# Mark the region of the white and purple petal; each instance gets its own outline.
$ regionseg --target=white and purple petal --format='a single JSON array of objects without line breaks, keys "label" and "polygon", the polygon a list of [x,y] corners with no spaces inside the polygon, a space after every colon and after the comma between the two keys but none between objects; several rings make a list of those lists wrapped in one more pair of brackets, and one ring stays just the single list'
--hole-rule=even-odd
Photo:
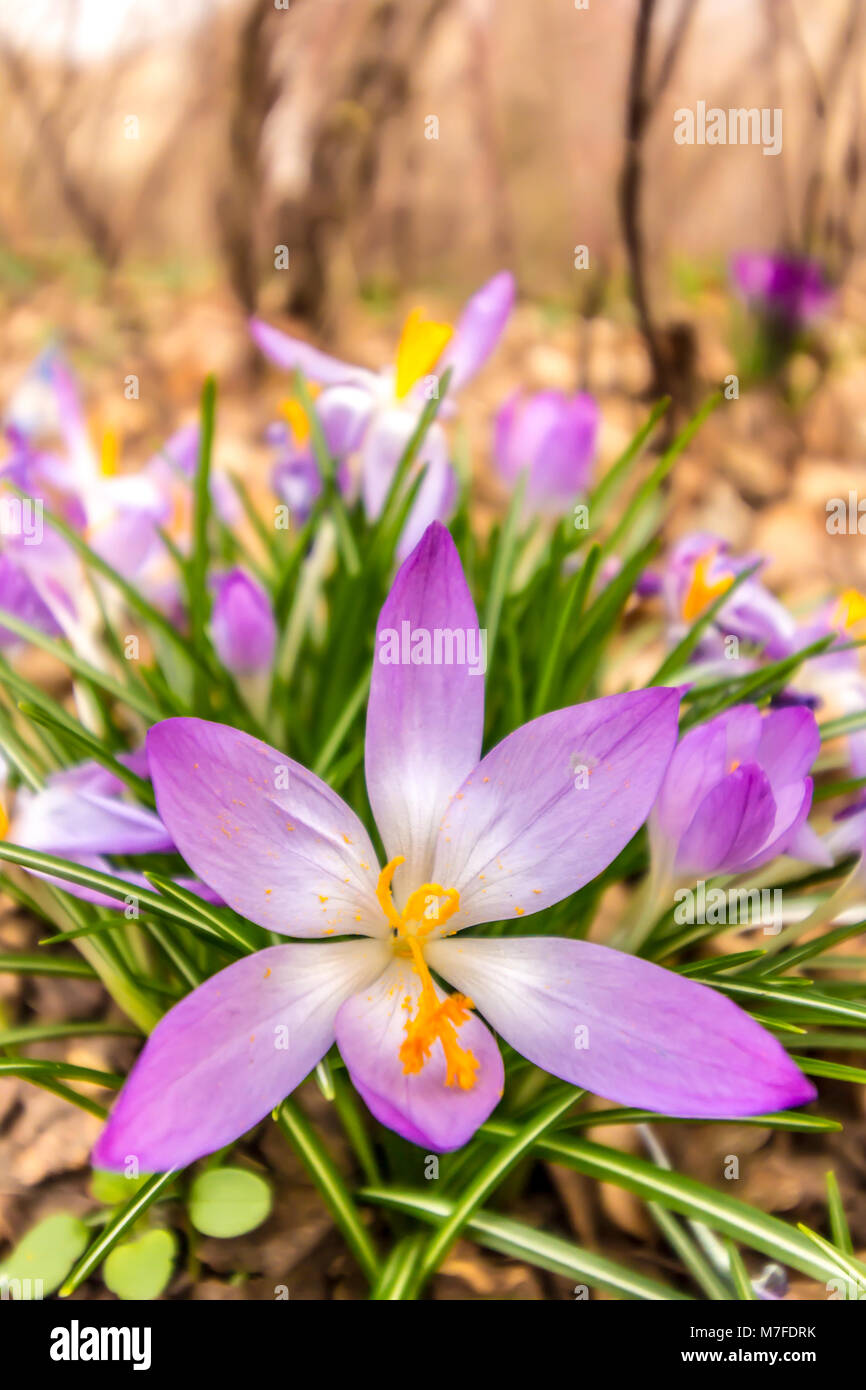
[{"label": "white and purple petal", "polygon": [[426,952],[431,965],[452,985],[469,996],[490,1025],[519,1052],[543,1070],[615,1102],[681,1117],[709,1118],[763,1114],[814,1100],[815,1088],[796,1068],[779,1042],[727,998],[712,989],[646,961],[597,944],[557,938],[460,939],[431,942]]},{"label": "white and purple petal", "polygon": [[300,937],[352,934],[383,936],[388,928],[375,894],[379,866],[369,837],[358,817],[323,781],[281,752],[231,727],[194,718],[172,718],[152,727],[147,738],[148,759],[160,815],[177,847],[197,876],[240,914],[270,930]]},{"label": "white and purple petal", "polygon": [[277,1106],[310,1072],[334,1041],[334,1019],[342,1001],[380,974],[387,961],[387,948],[370,940],[314,945],[295,944],[271,947],[234,963],[196,988],[158,1023],[123,1088],[91,1157],[95,1167],[124,1170],[133,1159],[145,1174],[181,1167],[236,1140]]},{"label": "white and purple petal", "polygon": [[[504,1074],[500,1051],[490,1032],[474,1014],[457,1029],[458,1046],[472,1053],[479,1065],[474,1085],[464,1090],[458,1084],[446,1085],[447,1066],[441,1042],[433,1041],[429,1058],[418,1073],[406,1074],[400,1054],[408,1019],[415,1015],[421,986],[420,978],[408,960],[396,958],[381,976],[344,1002],[336,1018],[337,1043],[353,1084],[377,1119],[410,1141],[432,1151],[445,1152],[461,1147],[490,1115],[502,1095]],[[437,988],[438,1000],[446,996]]]}]

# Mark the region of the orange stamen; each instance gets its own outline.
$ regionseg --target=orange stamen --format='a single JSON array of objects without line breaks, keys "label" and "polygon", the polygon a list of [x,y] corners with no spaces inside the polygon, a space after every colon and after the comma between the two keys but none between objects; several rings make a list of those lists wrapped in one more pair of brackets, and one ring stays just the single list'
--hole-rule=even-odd
[{"label": "orange stamen", "polygon": [[696,559],[691,582],[682,602],[682,617],[684,621],[692,622],[702,614],[711,602],[729,589],[734,581],[734,575],[724,575],[711,582],[708,575],[716,552],[712,550]]},{"label": "orange stamen", "polygon": [[[423,884],[411,891],[400,914],[393,901],[391,884],[396,869],[405,862],[405,856],[397,856],[388,863],[379,875],[376,896],[387,919],[411,957],[414,970],[422,982],[415,1017],[408,1018],[405,1027],[406,1036],[398,1052],[405,1075],[418,1074],[429,1059],[435,1041],[441,1044],[446,1060],[446,1085],[469,1089],[475,1084],[479,1064],[473,1053],[460,1047],[456,1032],[468,1019],[474,1003],[461,993],[454,993],[440,1001],[423,953],[421,937],[436,925],[448,920],[460,907],[459,891],[433,883]],[[407,997],[406,1007],[411,1009],[411,1001]]]}]

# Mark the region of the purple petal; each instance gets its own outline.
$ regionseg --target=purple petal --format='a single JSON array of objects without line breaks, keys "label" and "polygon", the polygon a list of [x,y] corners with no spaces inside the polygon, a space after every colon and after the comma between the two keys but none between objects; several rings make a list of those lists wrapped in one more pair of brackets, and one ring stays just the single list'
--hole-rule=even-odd
[{"label": "purple petal", "polygon": [[461,389],[486,361],[499,341],[513,307],[516,289],[514,279],[510,272],[499,272],[469,299],[457,324],[454,336],[441,357],[437,370],[440,377],[449,366],[454,370],[448,394]]},{"label": "purple petal", "polygon": [[384,935],[388,927],[375,895],[378,867],[372,844],[358,817],[324,782],[277,750],[231,727],[194,718],[173,718],[154,726],[148,734],[147,752],[160,815],[184,858],[199,878],[242,915],[268,929],[299,937],[341,934]]},{"label": "purple petal", "polygon": [[776,815],[776,805],[769,780],[757,764],[749,763],[736,769],[715,784],[701,802],[690,825],[681,839],[676,858],[678,871],[699,874],[735,872],[750,861],[765,844],[772,830]]},{"label": "purple petal", "polygon": [[592,396],[580,393],[571,399],[557,391],[546,391],[527,397],[513,396],[501,410],[496,422],[495,455],[498,469],[506,481],[515,482],[524,469],[529,469],[527,503],[534,509],[560,509],[586,488],[595,452],[599,421],[599,407]]},{"label": "purple petal", "polygon": [[326,385],[353,384],[370,387],[375,381],[375,374],[361,367],[352,366],[326,354],[299,339],[295,339],[257,318],[252,318],[249,325],[252,338],[264,354],[278,366],[288,371],[298,370],[307,378]]},{"label": "purple petal", "polygon": [[359,447],[375,403],[369,390],[357,385],[340,385],[327,388],[316,401],[315,406],[331,455],[337,459],[344,459]]},{"label": "purple petal", "polygon": [[240,675],[257,673],[268,669],[272,661],[277,638],[276,625],[270,599],[260,584],[240,568],[235,568],[218,581],[211,617],[211,633],[215,649],[222,663],[230,672]]},{"label": "purple petal", "polygon": [[789,852],[791,844],[806,821],[811,808],[813,784],[811,777],[800,781],[791,783],[781,789],[775,796],[775,815],[769,832],[764,842],[757,847],[753,853],[736,871],[740,872],[761,866],[780,854]]},{"label": "purple petal", "polygon": [[448,932],[473,924],[532,914],[570,895],[606,867],[641,827],[655,799],[676,739],[679,692],[665,688],[654,688],[615,695],[541,716],[505,738],[469,775],[447,809],[439,833],[432,880],[460,891],[460,910],[447,921]]},{"label": "purple petal", "polygon": [[[412,889],[429,877],[437,828],[449,799],[478,760],[481,744],[484,702],[483,666],[470,664],[482,653],[477,617],[454,542],[443,526],[434,522],[398,573],[379,619],[368,708],[366,736],[366,776],[371,806],[389,858],[402,854],[408,862],[398,873],[398,881]],[[425,639],[429,644],[428,661],[414,665],[411,656],[422,657]],[[440,635],[439,663],[435,662],[437,631]]]},{"label": "purple petal", "polygon": [[[9,554],[0,554],[0,609],[5,610],[49,636],[58,636],[62,632],[52,613],[27,575]],[[25,640],[0,624],[0,647],[12,647],[22,644]]]},{"label": "purple petal", "polygon": [[202,984],[176,1006],[158,1023],[120,1094],[92,1155],[94,1166],[121,1170],[133,1156],[144,1173],[185,1165],[235,1140],[270,1112],[314,1067],[334,1040],[334,1017],[343,1000],[377,975],[384,967],[388,951],[377,943],[367,941],[317,945],[286,945],[268,948],[231,965]]},{"label": "purple petal", "polygon": [[13,829],[16,842],[29,848],[71,858],[82,853],[111,854],[138,854],[173,851],[174,843],[164,824],[154,812],[112,796],[92,791],[77,790],[66,782],[61,774],[58,782],[51,781],[39,792],[18,791]]},{"label": "purple petal", "polygon": [[426,949],[431,965],[454,986],[470,996],[492,1027],[525,1057],[544,1070],[620,1104],[656,1110],[674,1116],[706,1118],[763,1114],[814,1100],[815,1088],[793,1065],[780,1043],[722,994],[648,962],[593,943],[552,938],[461,939],[433,941]]},{"label": "purple petal", "polygon": [[[473,1015],[458,1028],[459,1047],[471,1052],[480,1066],[473,1087],[446,1086],[447,1067],[441,1043],[434,1041],[429,1058],[418,1073],[405,1074],[400,1056],[407,1019],[415,1013],[421,980],[408,961],[395,959],[384,974],[345,1002],[336,1017],[336,1039],[352,1081],[373,1114],[381,1122],[415,1144],[440,1153],[462,1146],[493,1111],[503,1091],[504,1073],[500,1052],[489,1030]],[[437,987],[437,997],[442,1000],[445,996]]]},{"label": "purple petal", "polygon": [[810,770],[820,750],[821,739],[816,720],[811,708],[793,706],[772,711],[762,719],[761,734],[757,755],[757,759],[765,771],[775,790],[789,783],[802,780]]}]

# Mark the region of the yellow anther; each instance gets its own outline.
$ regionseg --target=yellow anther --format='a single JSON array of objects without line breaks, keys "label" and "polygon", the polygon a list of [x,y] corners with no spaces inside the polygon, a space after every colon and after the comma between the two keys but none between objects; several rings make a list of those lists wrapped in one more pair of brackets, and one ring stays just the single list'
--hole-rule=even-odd
[{"label": "yellow anther", "polygon": [[866,618],[866,596],[854,588],[848,588],[840,594],[833,611],[831,622],[833,627],[848,631]]},{"label": "yellow anther", "polygon": [[107,428],[103,431],[100,452],[100,471],[104,477],[112,477],[116,475],[118,470],[119,448],[117,435],[115,431]]},{"label": "yellow anther", "polygon": [[468,1089],[474,1085],[479,1064],[471,1052],[459,1046],[456,1030],[468,1020],[473,1003],[462,994],[456,993],[440,1001],[423,953],[421,937],[435,926],[447,921],[460,907],[459,891],[434,883],[423,883],[409,894],[402,912],[398,912],[392,897],[392,881],[397,868],[405,862],[405,856],[396,856],[380,871],[376,891],[377,900],[398,938],[397,953],[410,956],[421,985],[416,1015],[407,1020],[399,1055],[405,1074],[417,1074],[429,1059],[433,1045],[437,1040],[441,1043],[446,1061],[446,1084]]},{"label": "yellow anther", "polygon": [[710,603],[729,589],[735,580],[732,574],[723,575],[715,581],[709,580],[709,571],[716,554],[715,550],[711,550],[696,559],[690,584],[682,603],[682,619],[691,623],[702,614]]},{"label": "yellow anther", "polygon": [[300,402],[294,397],[288,397],[280,402],[278,408],[280,414],[289,426],[295,444],[298,448],[302,448],[308,443],[311,432],[311,424],[306,411]]},{"label": "yellow anther", "polygon": [[403,399],[422,376],[430,371],[453,335],[453,329],[449,324],[424,319],[420,311],[416,308],[408,316],[404,324],[399,342],[396,361],[395,392],[398,399]]},{"label": "yellow anther", "polygon": [[5,807],[0,804],[0,840],[5,840],[8,834],[10,823],[9,817]]}]

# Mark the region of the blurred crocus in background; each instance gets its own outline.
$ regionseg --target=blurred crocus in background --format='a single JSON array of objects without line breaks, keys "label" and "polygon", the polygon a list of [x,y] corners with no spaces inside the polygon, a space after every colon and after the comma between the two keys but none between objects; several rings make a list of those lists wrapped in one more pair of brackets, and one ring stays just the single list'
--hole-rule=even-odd
[{"label": "blurred crocus in background", "polygon": [[[22,786],[12,795],[6,788],[7,765],[0,767],[0,839],[60,857],[128,882],[132,897],[136,888],[152,889],[142,872],[113,864],[109,856],[129,856],[176,852],[174,841],[156,812],[129,799],[122,779],[93,760],[53,773],[37,791]],[[124,901],[84,885],[32,870],[35,877],[42,878],[69,894],[99,906],[122,910]],[[149,779],[146,751],[142,748],[118,755],[118,761],[139,777]],[[197,880],[187,877],[178,880],[184,887],[215,903],[222,900]]]},{"label": "blurred crocus in background", "polygon": [[236,567],[216,580],[210,623],[211,638],[220,660],[227,670],[237,677],[240,688],[250,706],[257,714],[261,714],[269,691],[271,668],[277,641],[277,629],[270,598],[259,582],[241,568]]},{"label": "blurred crocus in background", "polygon": [[[673,646],[706,611],[710,604],[731,589],[738,574],[764,563],[761,556],[733,556],[727,542],[719,536],[706,532],[695,532],[687,535],[674,545],[654,584],[643,584],[645,593],[654,587],[660,592],[668,613],[670,642]],[[790,654],[796,646],[797,625],[791,614],[761,582],[756,572],[743,581],[719,609],[713,625],[704,632],[695,653],[698,662],[725,662],[723,670],[731,671],[731,654],[725,647],[725,638],[732,635],[758,649],[758,654],[771,661]]]},{"label": "blurred crocus in background", "polygon": [[[373,521],[380,515],[395,469],[417,425],[425,404],[438,393],[438,382],[450,367],[452,376],[439,416],[447,417],[453,411],[453,397],[486,361],[502,335],[514,301],[515,285],[509,272],[498,273],[468,300],[456,327],[425,318],[417,308],[410,313],[403,327],[394,364],[378,372],[344,363],[256,318],[251,321],[251,335],[268,358],[287,371],[298,371],[322,388],[314,404],[330,449],[338,461],[358,455],[361,493],[367,518]],[[445,432],[438,418],[426,433],[415,467],[427,466],[426,475],[411,510],[400,545],[401,557],[409,553],[431,521],[447,519],[456,500],[456,481]]]},{"label": "blurred crocus in background", "polygon": [[551,390],[528,395],[516,391],[498,411],[494,429],[494,459],[500,477],[512,487],[527,469],[526,509],[534,513],[559,514],[587,488],[596,454],[600,415],[598,404],[588,393],[578,393],[570,397],[559,391]]},{"label": "blurred crocus in background", "polygon": [[753,705],[738,705],[686,733],[675,749],[648,822],[652,862],[652,912],[668,900],[673,885],[715,875],[746,873],[785,853],[827,864],[829,857],[820,841],[805,824],[812,802],[812,778],[808,775],[821,745],[815,717],[807,707],[793,707],[762,713]]},{"label": "blurred crocus in background", "polygon": [[816,260],[792,254],[759,252],[741,252],[731,260],[731,280],[735,288],[750,308],[790,330],[808,325],[826,311],[832,302],[833,292],[826,279],[822,265]]}]

